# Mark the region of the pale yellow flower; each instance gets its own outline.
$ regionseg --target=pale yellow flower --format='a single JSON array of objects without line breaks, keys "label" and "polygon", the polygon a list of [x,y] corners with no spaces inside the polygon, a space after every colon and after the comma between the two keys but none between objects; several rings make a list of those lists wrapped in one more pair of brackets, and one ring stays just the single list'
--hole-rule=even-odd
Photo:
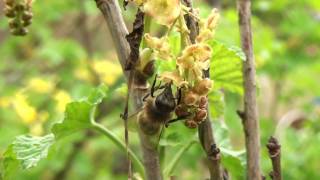
[{"label": "pale yellow flower", "polygon": [[22,119],[23,123],[27,124],[31,124],[32,123],[36,120],[37,116],[37,114],[36,109],[29,104],[25,95],[20,92],[14,96],[14,100],[12,101],[13,107],[19,117]]},{"label": "pale yellow flower", "polygon": [[200,32],[198,36],[197,35],[196,40],[198,43],[206,41],[212,39],[214,35],[216,26],[217,26],[220,16],[217,9],[213,9],[208,17],[205,21],[200,21]]},{"label": "pale yellow flower", "polygon": [[38,77],[33,77],[35,78],[31,78],[28,83],[27,86],[30,90],[40,93],[47,93],[51,92],[54,88],[54,84],[53,83],[49,81]]},{"label": "pale yellow flower", "polygon": [[160,77],[159,79],[164,82],[167,83],[173,82],[174,85],[178,87],[180,87],[184,86],[188,84],[188,82],[183,80],[183,78],[178,74],[180,73],[176,71],[170,72],[166,71],[168,72],[164,72],[158,77]]},{"label": "pale yellow flower", "polygon": [[146,1],[143,5],[143,9],[145,13],[154,18],[156,22],[162,25],[170,26],[180,14],[181,8],[180,1],[178,0],[146,0]]},{"label": "pale yellow flower", "polygon": [[54,95],[54,98],[57,103],[56,108],[57,111],[61,113],[62,112],[64,112],[66,105],[71,101],[71,97],[70,96],[66,91],[62,90],[58,90]]},{"label": "pale yellow flower", "polygon": [[104,60],[95,60],[97,61],[93,61],[93,68],[101,78],[102,81],[107,85],[111,85],[115,83],[115,82],[119,77],[122,73],[122,69],[121,69],[120,65],[114,63],[110,61]]},{"label": "pale yellow flower", "polygon": [[154,50],[155,50],[156,54],[154,55],[164,60],[168,60],[172,59],[171,51],[169,41],[168,43],[168,38],[166,37],[159,38],[151,36],[149,33],[146,33],[144,36],[146,42],[148,46],[149,47]]}]

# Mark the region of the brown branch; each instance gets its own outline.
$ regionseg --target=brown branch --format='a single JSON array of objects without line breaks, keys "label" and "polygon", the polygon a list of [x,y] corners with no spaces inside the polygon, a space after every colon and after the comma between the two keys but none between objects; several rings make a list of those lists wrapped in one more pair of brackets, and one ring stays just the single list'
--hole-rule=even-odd
[{"label": "brown branch", "polygon": [[244,128],[246,146],[247,156],[247,180],[261,180],[260,163],[260,141],[259,128],[258,113],[256,99],[256,95],[255,68],[253,52],[252,38],[251,23],[251,0],[238,0],[238,11],[241,41],[242,48],[246,56],[246,60],[243,64],[244,88],[245,93],[244,96],[244,111],[241,116]]},{"label": "brown branch", "polygon": [[[199,139],[203,148],[207,155],[207,159],[208,167],[210,174],[210,179],[213,180],[222,180],[223,178],[223,170],[220,164],[221,157],[219,148],[218,148],[214,139],[211,122],[211,120],[209,116],[208,115],[204,122],[199,125],[198,130]],[[186,22],[188,27],[190,31],[189,37],[191,42],[195,43],[196,36],[198,35],[199,31],[198,23],[195,19],[188,15],[185,15]],[[193,11],[192,6],[192,0],[184,0],[184,1],[188,7],[191,7],[191,12]],[[210,78],[210,76],[209,69],[204,72],[204,76],[208,78]],[[209,104],[208,102],[207,109],[207,114],[210,114],[209,109]]]},{"label": "brown branch", "polygon": [[272,162],[273,171],[269,173],[272,180],[280,180],[282,179],[281,174],[281,148],[280,144],[279,144],[277,139],[271,136],[268,141],[267,145],[266,145],[269,151],[269,156]]},{"label": "brown branch", "polygon": [[[125,37],[128,33],[128,32],[123,19],[121,15],[120,8],[117,0],[95,0],[98,7],[104,16],[107,23],[113,39],[116,49],[119,60],[123,70],[125,69],[126,62],[129,56],[130,52],[130,48],[128,43]],[[143,153],[144,164],[146,172],[146,179],[151,180],[158,180],[162,179],[160,166],[159,157],[156,146],[152,146],[152,137],[148,135],[143,133],[143,131],[139,131],[140,140]],[[146,79],[136,84],[133,80],[132,91],[132,96],[131,96],[134,101],[135,109],[137,111],[143,107],[142,97],[146,94],[148,87]],[[124,72],[128,81],[129,77],[129,73],[125,71]]]}]

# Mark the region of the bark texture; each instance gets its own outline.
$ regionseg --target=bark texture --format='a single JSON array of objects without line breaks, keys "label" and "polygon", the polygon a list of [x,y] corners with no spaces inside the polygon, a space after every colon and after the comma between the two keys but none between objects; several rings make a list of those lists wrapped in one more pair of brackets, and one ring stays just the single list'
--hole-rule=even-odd
[{"label": "bark texture", "polygon": [[239,21],[241,40],[242,49],[246,56],[246,61],[244,61],[243,66],[244,90],[244,112],[238,112],[239,116],[242,118],[242,122],[244,127],[245,139],[247,155],[247,180],[261,180],[260,163],[260,141],[259,128],[258,113],[256,99],[256,89],[255,72],[256,74],[253,52],[252,38],[251,23],[251,0],[238,0],[238,11]]},{"label": "bark texture", "polygon": [[[126,39],[126,35],[129,33],[126,27],[122,16],[121,15],[121,11],[117,0],[95,0],[98,7],[104,16],[105,19],[112,36],[113,40],[117,53],[117,55],[127,80],[129,79],[129,72],[125,71],[125,66],[130,54],[130,47]],[[144,163],[146,174],[146,179],[151,180],[158,180],[162,179],[159,160],[159,156],[157,151],[156,146],[150,146],[152,143],[152,137],[145,134],[140,130],[139,133],[143,154]],[[140,80],[138,85],[133,84],[131,88],[132,92],[132,96],[136,110],[141,109],[143,105],[142,99],[148,90],[148,86],[146,81],[142,82]]]}]

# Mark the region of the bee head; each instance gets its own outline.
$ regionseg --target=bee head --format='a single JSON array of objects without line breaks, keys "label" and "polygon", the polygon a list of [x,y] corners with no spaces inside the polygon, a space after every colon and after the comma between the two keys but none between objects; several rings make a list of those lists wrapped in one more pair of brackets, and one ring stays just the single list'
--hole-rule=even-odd
[{"label": "bee head", "polygon": [[176,105],[175,99],[173,94],[172,91],[171,87],[171,83],[167,83],[169,84],[166,84],[164,90],[156,97],[155,101],[155,105],[158,110],[158,111],[166,113],[167,111],[167,113],[171,112],[175,109]]}]

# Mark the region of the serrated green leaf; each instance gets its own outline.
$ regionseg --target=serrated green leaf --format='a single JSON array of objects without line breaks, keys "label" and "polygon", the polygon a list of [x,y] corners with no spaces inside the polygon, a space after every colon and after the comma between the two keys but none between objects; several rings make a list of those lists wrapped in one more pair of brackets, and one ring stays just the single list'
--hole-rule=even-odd
[{"label": "serrated green leaf", "polygon": [[72,102],[68,104],[67,105],[63,122],[55,124],[52,129],[52,131],[56,138],[59,139],[73,133],[83,129],[89,128],[92,126],[92,122],[96,106],[100,103],[106,95],[107,87],[103,85],[102,85],[97,88],[98,89],[93,90],[86,100]]},{"label": "serrated green leaf", "polygon": [[211,77],[214,81],[214,89],[218,90],[222,89],[243,95],[243,88],[242,81],[243,83],[242,74],[242,63],[245,59],[245,56],[239,47],[231,46],[229,47],[222,43],[215,41],[211,41],[209,44],[213,50],[210,67],[210,73]]},{"label": "serrated green leaf", "polygon": [[4,154],[3,169],[4,179],[10,179],[11,177],[17,169],[19,165],[24,169],[28,169],[37,165],[40,160],[47,157],[49,149],[53,143],[54,143],[55,139],[53,134],[49,134],[42,137],[38,137],[27,135],[23,135],[16,137],[14,142],[10,145]]}]

